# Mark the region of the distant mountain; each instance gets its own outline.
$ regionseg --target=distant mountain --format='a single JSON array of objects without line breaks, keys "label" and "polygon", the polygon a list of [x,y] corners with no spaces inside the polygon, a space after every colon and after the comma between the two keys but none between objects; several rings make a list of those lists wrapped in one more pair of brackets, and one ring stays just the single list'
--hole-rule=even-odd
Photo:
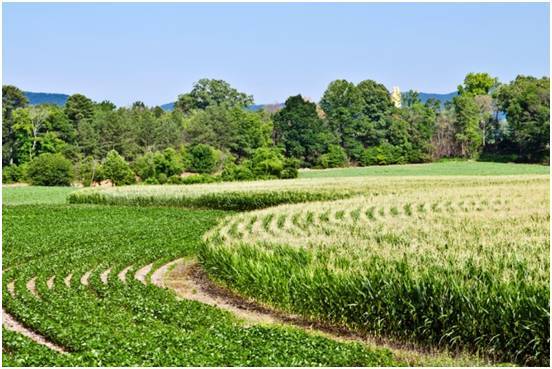
[{"label": "distant mountain", "polygon": [[270,111],[275,111],[279,110],[284,107],[284,103],[274,103],[272,104],[258,104],[247,107],[248,110],[253,111],[257,111],[262,110],[266,108]]},{"label": "distant mountain", "polygon": [[174,107],[175,103],[173,102],[169,103],[167,103],[160,106],[164,111],[173,111],[174,109]]},{"label": "distant mountain", "polygon": [[429,93],[419,92],[419,96],[420,100],[424,103],[429,99],[432,98],[437,100],[441,102],[442,106],[445,102],[450,101],[456,96],[457,96],[457,92],[453,92],[444,94]]},{"label": "distant mountain", "polygon": [[[53,104],[61,106],[65,104],[69,96],[66,94],[54,93],[32,92],[24,91],[25,96],[28,98],[30,105],[49,104]],[[453,97],[457,95],[457,92],[453,92],[445,94],[425,93],[420,91],[419,96],[420,100],[425,103],[428,99],[433,98],[438,100],[443,104],[448,101],[451,101]],[[249,110],[256,111],[263,109],[267,107],[271,109],[283,107],[284,103],[278,103],[274,104],[256,104],[248,107]],[[174,102],[172,102],[161,105],[161,108],[166,111],[172,111],[174,108]]]},{"label": "distant mountain", "polygon": [[[248,110],[253,111],[258,111],[264,109],[265,107],[271,109],[277,108],[278,109],[282,108],[285,105],[282,103],[278,103],[274,104],[257,104],[247,107]],[[172,103],[167,103],[160,106],[163,110],[167,111],[171,111],[175,109],[174,108],[175,102],[170,102]]]},{"label": "distant mountain", "polygon": [[51,93],[33,92],[23,91],[24,95],[26,96],[29,101],[29,105],[52,104],[62,106],[65,104],[69,96],[70,95],[55,93]]}]

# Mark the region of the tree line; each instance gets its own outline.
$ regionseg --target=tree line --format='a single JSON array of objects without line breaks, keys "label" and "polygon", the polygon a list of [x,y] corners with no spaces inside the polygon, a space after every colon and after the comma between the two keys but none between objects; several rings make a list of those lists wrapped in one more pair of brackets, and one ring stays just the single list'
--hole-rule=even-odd
[{"label": "tree line", "polygon": [[[444,105],[432,98],[423,103],[415,91],[404,93],[399,102],[393,100],[386,86],[368,79],[357,84],[344,80],[331,81],[318,104],[300,95],[289,97],[281,108],[272,107],[254,111],[247,109],[254,101],[252,96],[237,90],[222,80],[200,79],[192,90],[179,96],[172,112],[166,112],[160,106],[150,107],[139,101],[128,107],[117,107],[109,101],[95,102],[80,93],[70,96],[64,106],[50,105],[30,106],[23,92],[15,86],[3,86],[2,166],[4,182],[28,180],[37,184],[46,184],[56,177],[67,177],[63,185],[76,179],[87,185],[107,178],[118,185],[140,181],[148,183],[186,183],[264,178],[293,178],[300,167],[325,168],[355,165],[378,165],[428,162],[446,157],[475,159],[482,157],[500,160],[549,163],[549,77],[520,76],[505,85],[486,73],[469,73],[458,88],[458,95]],[[191,176],[181,176],[185,172],[198,173]]]}]

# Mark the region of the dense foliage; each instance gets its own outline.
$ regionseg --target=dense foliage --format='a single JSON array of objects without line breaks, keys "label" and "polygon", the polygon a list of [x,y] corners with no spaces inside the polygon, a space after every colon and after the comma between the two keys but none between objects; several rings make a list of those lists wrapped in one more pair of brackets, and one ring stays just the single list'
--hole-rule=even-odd
[{"label": "dense foliage", "polygon": [[[113,149],[126,161],[139,181],[147,183],[183,183],[179,176],[186,171],[217,176],[215,180],[267,178],[266,176],[286,178],[295,176],[294,168],[278,170],[274,167],[268,171],[251,168],[250,161],[263,150],[279,150],[283,161],[290,159],[300,167],[322,168],[355,165],[380,165],[427,162],[445,157],[476,158],[480,157],[544,163],[549,162],[549,79],[520,76],[510,83],[501,85],[498,80],[485,73],[469,73],[458,89],[458,95],[444,106],[433,100],[422,103],[414,90],[403,94],[402,101],[393,103],[385,86],[372,80],[366,80],[357,84],[344,80],[336,80],[329,84],[319,103],[309,101],[300,95],[289,97],[281,108],[252,111],[247,109],[253,102],[253,97],[239,91],[222,80],[200,79],[190,92],[180,95],[173,112],[166,112],[159,107],[150,108],[138,101],[131,106],[118,108],[109,101],[95,102],[80,94],[71,95],[63,107],[46,105],[30,106],[22,92],[14,86],[3,86],[3,168],[9,168],[4,181],[19,181],[25,165],[44,153],[58,153],[71,160],[76,169],[77,179],[86,185],[104,179],[94,163],[102,164]],[[173,150],[171,169],[163,169],[153,162],[167,155],[167,149]],[[197,177],[190,182],[203,181],[205,177]],[[119,184],[130,182],[130,174],[126,181],[117,180]]]},{"label": "dense foliage", "polygon": [[74,175],[72,166],[70,161],[60,154],[55,154],[43,153],[33,160],[29,165],[26,176],[31,184],[39,186],[68,186],[71,184]]}]

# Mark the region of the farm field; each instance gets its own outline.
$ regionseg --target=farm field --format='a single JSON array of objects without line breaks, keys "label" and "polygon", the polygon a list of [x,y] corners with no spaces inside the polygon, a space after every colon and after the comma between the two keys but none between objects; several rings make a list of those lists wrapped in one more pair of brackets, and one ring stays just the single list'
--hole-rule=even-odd
[{"label": "farm field", "polygon": [[27,186],[3,186],[2,191],[2,197],[3,205],[48,204],[57,204],[66,202],[67,195],[75,190],[75,188],[67,187],[49,187]]},{"label": "farm field", "polygon": [[[289,327],[267,326],[247,326],[227,312],[193,301],[179,300],[169,291],[135,279],[136,272],[153,262],[152,271],[165,262],[176,258],[195,254],[203,233],[216,224],[226,213],[214,211],[150,208],[146,211],[138,208],[53,204],[47,205],[3,206],[4,243],[3,248],[3,308],[22,323],[68,351],[62,354],[45,348],[17,334],[11,333],[4,336],[4,365],[100,365],[104,366],[255,365],[396,365],[389,350],[369,348],[360,344],[339,342]],[[124,283],[119,276],[128,266]]]},{"label": "farm field", "polygon": [[501,163],[468,161],[445,161],[423,164],[388,165],[384,166],[353,167],[329,169],[317,170],[306,169],[299,172],[299,178],[306,178],[343,177],[369,176],[435,176],[444,175],[448,176],[477,175],[483,176],[502,175],[519,175],[542,174],[549,174],[549,167],[541,165],[527,164]]},{"label": "farm field", "polygon": [[[21,323],[68,352],[55,352],[17,333],[3,330],[3,365],[182,366],[187,365],[306,366],[482,365],[503,362],[547,366],[549,354],[548,302],[549,296],[549,175],[513,175],[509,170],[489,176],[362,176],[351,178],[322,178],[180,186],[135,186],[77,190],[65,188],[3,188],[3,308]],[[168,262],[182,258],[198,259],[202,267],[216,283],[272,309],[356,332],[364,343],[345,341],[285,324],[251,324],[228,311],[177,296],[173,291],[155,285],[156,273]]]}]

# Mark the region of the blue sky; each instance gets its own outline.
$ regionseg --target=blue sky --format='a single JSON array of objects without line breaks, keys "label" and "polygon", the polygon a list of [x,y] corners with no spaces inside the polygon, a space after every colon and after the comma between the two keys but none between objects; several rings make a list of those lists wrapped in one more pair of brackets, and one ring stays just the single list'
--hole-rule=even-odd
[{"label": "blue sky", "polygon": [[426,92],[444,93],[453,91],[468,72],[485,71],[507,82],[518,74],[549,75],[549,4],[526,4],[208,4],[25,4],[3,3],[3,83],[16,85],[24,90],[45,92],[82,93],[96,100],[108,99],[119,105],[127,105],[138,99],[152,106],[173,101],[178,94],[189,91],[195,81],[203,77],[224,79],[240,90],[254,95],[256,103],[283,102],[288,96],[300,93],[315,100],[319,98],[331,80],[343,78],[356,82],[371,78],[386,85]]}]

